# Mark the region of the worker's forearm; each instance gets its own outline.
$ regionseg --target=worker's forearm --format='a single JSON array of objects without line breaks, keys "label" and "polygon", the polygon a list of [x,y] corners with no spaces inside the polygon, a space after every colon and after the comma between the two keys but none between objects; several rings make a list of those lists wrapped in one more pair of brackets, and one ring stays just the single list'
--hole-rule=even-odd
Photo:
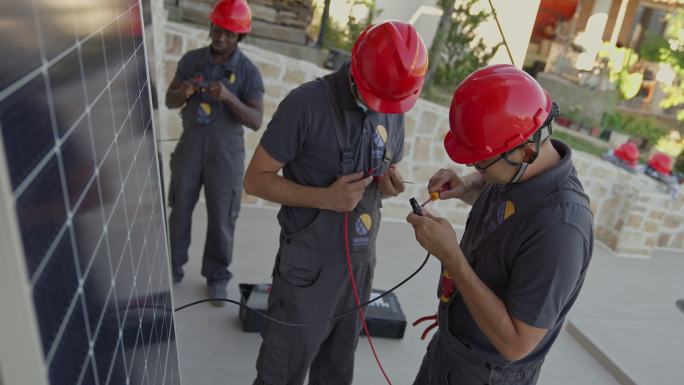
[{"label": "worker's forearm", "polygon": [[472,206],[475,203],[485,187],[485,183],[483,175],[478,172],[474,172],[463,177],[463,181],[468,187],[467,191],[461,198],[462,201]]},{"label": "worker's forearm", "polygon": [[244,103],[235,95],[229,92],[228,95],[224,101],[224,103],[238,120],[242,124],[256,131],[261,127],[263,115],[261,111],[256,108],[251,107]]},{"label": "worker's forearm", "polygon": [[451,276],[474,320],[492,344],[504,358],[513,361],[520,359],[520,337],[504,303],[483,283],[472,269],[460,251],[461,255],[449,259],[445,267]]},{"label": "worker's forearm", "polygon": [[180,108],[186,103],[187,99],[185,94],[180,87],[176,89],[169,89],[166,94],[166,99],[165,103],[167,108],[171,109]]},{"label": "worker's forearm", "polygon": [[282,204],[287,206],[325,209],[323,201],[320,197],[325,193],[325,188],[321,188],[304,186],[288,180],[275,173],[268,172],[265,172],[254,175],[246,175],[244,186],[248,194],[254,195],[266,200]]}]

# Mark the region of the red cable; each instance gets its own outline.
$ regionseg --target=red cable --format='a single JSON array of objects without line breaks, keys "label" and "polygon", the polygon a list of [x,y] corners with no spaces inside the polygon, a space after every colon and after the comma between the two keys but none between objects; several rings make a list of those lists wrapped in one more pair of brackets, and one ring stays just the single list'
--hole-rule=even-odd
[{"label": "red cable", "polygon": [[[344,218],[344,228],[345,248],[348,270],[351,283],[357,307],[361,305],[357,287],[354,276],[352,266],[351,257],[349,249],[348,222],[349,213],[345,213]],[[377,354],[370,335],[362,309],[360,307],[358,311],[362,322],[362,325],[371,349],[377,363],[384,377],[389,385],[393,385],[389,378],[382,365]]]}]

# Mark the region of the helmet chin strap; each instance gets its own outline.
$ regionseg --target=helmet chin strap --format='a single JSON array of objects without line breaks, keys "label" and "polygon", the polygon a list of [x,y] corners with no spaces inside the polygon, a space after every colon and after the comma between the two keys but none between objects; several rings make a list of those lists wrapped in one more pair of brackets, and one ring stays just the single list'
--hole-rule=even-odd
[{"label": "helmet chin strap", "polygon": [[531,163],[524,163],[524,162],[519,164],[518,169],[518,170],[512,179],[507,183],[506,182],[507,185],[512,184],[518,183],[524,174],[530,164]]},{"label": "helmet chin strap", "polygon": [[524,162],[516,163],[509,161],[506,156],[504,158],[509,164],[518,166],[518,170],[511,180],[504,185],[514,184],[519,182],[528,168],[534,161],[538,157],[541,147],[541,143],[545,140],[550,137],[552,131],[551,122],[549,123],[537,131],[533,136],[531,142],[535,144],[535,151],[528,162]]}]

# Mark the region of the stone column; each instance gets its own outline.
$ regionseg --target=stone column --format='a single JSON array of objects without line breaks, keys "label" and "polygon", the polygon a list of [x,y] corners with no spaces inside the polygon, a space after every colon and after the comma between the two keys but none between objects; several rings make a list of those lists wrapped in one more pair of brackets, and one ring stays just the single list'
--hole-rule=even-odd
[{"label": "stone column", "polygon": [[623,26],[623,21],[624,23],[625,16],[630,0],[622,0],[620,6],[614,27],[611,36],[610,42],[614,45],[617,43],[620,32]]}]

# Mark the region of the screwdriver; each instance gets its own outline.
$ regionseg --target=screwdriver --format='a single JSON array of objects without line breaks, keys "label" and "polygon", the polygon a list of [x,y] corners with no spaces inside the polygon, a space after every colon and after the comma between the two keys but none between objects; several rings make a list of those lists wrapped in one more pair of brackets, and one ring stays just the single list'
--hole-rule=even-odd
[{"label": "screwdriver", "polygon": [[440,193],[438,192],[432,192],[434,193],[430,193],[430,197],[423,203],[422,203],[420,207],[422,208],[426,206],[429,203],[433,201],[439,200]]},{"label": "screwdriver", "polygon": [[421,208],[425,207],[427,204],[433,201],[436,201],[440,199],[440,193],[446,191],[448,187],[444,186],[440,191],[435,191],[431,193],[430,192],[430,197],[419,207]]}]

